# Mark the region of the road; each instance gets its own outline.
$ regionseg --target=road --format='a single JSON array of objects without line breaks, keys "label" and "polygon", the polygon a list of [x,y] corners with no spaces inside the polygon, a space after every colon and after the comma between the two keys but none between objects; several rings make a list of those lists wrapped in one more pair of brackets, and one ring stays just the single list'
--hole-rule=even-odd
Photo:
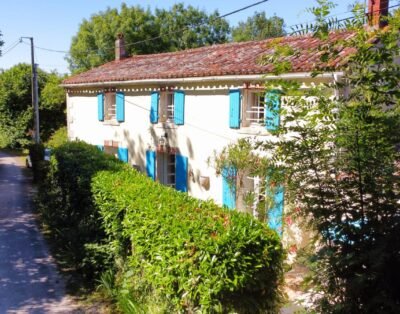
[{"label": "road", "polygon": [[23,160],[19,157],[11,156],[0,151],[0,313],[80,313],[72,299],[66,296],[64,281],[59,274],[45,242],[37,227],[32,210],[31,200],[33,191],[29,177],[24,175]]}]

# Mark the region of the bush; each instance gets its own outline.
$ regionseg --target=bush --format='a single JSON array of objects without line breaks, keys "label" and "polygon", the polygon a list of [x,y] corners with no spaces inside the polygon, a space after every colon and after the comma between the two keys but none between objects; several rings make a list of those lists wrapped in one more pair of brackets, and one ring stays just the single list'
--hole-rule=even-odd
[{"label": "bush", "polygon": [[67,127],[64,126],[54,132],[51,136],[47,143],[47,146],[52,149],[54,149],[68,142]]},{"label": "bush", "polygon": [[169,312],[226,312],[233,311],[241,313],[278,312],[280,301],[279,285],[282,278],[282,261],[284,256],[279,236],[263,224],[246,214],[220,208],[212,202],[201,201],[154,182],[134,169],[116,172],[108,171],[100,172],[95,176],[92,184],[94,199],[100,211],[105,229],[110,239],[115,260],[125,260],[117,279],[124,291],[128,290],[145,304],[154,304],[158,299]]},{"label": "bush", "polygon": [[109,263],[108,250],[103,247],[105,234],[98,213],[93,204],[90,185],[91,179],[97,171],[108,169],[116,170],[123,168],[123,164],[111,156],[106,155],[94,146],[79,142],[69,142],[53,150],[46,178],[40,183],[37,199],[37,205],[45,223],[51,231],[57,244],[59,250],[67,261],[69,267],[74,267],[85,273],[89,280],[104,269]]}]

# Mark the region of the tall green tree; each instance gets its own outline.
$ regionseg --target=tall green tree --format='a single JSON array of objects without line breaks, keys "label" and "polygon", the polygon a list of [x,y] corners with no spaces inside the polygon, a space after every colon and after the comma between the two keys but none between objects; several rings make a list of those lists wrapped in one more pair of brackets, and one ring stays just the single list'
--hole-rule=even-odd
[{"label": "tall green tree", "polygon": [[280,37],[286,35],[284,28],[285,24],[283,19],[275,15],[267,19],[265,12],[256,12],[253,16],[248,18],[245,22],[239,22],[238,26],[232,28],[232,37],[233,41],[237,42],[255,40],[262,40],[268,38]]},{"label": "tall green tree", "polygon": [[[0,146],[16,148],[24,147],[31,142],[31,138],[33,125],[33,113],[31,93],[31,66],[27,64],[19,64],[11,68],[0,73]],[[41,135],[43,142],[57,129],[66,123],[65,114],[65,97],[63,89],[59,86],[61,79],[57,74],[53,73],[49,74],[39,69],[38,74],[39,96],[40,102],[39,106]]]},{"label": "tall green tree", "polygon": [[186,7],[182,4],[175,4],[170,10],[158,9],[154,14],[148,9],[146,10],[139,6],[129,6],[122,4],[120,10],[109,8],[105,11],[95,14],[88,20],[83,20],[76,35],[72,39],[68,61],[71,72],[81,72],[100,65],[114,59],[114,47],[117,33],[124,33],[127,55],[165,52],[197,47],[208,44],[224,42],[228,40],[229,30],[229,24],[223,19],[219,19],[217,11],[210,15],[191,6]]},{"label": "tall green tree", "polygon": [[[389,20],[389,27],[383,30],[367,30],[360,19],[349,22],[344,25],[354,31],[353,37],[338,43],[326,43],[320,47],[321,59],[314,74],[318,76],[321,71],[330,72],[327,61],[336,58],[345,46],[357,52],[350,56],[346,65],[342,69],[345,73],[342,81],[331,85],[323,85],[301,91],[297,82],[278,82],[286,98],[286,105],[279,111],[282,115],[282,126],[274,135],[273,141],[260,142],[260,146],[275,156],[270,161],[285,174],[286,200],[294,209],[293,214],[302,218],[315,233],[317,243],[314,257],[313,276],[314,288],[318,293],[316,300],[316,310],[321,313],[396,313],[400,307],[400,233],[400,156],[398,146],[400,142],[400,94],[397,87],[400,77],[400,67],[397,60],[400,55],[399,40],[400,13],[396,12]],[[319,6],[311,10],[319,16],[315,27],[311,27],[313,35],[320,39],[326,38],[332,23],[324,19],[333,5],[330,1],[318,0]],[[268,60],[277,63],[277,75],[282,69],[277,56]],[[330,96],[335,89],[343,93],[334,99]]]},{"label": "tall green tree", "polygon": [[175,5],[169,10],[162,9],[157,9],[155,13],[156,23],[159,28],[159,33],[161,37],[161,44],[163,51],[174,51],[214,44],[227,42],[230,31],[229,25],[225,19],[220,18],[219,13],[216,11],[209,15],[203,11],[197,9],[190,5],[186,7],[181,3]]}]

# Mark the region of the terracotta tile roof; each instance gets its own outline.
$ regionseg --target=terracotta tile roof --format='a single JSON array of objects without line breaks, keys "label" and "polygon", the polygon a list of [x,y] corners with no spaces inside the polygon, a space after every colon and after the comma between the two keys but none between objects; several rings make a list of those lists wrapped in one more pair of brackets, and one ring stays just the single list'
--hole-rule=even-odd
[{"label": "terracotta tile roof", "polygon": [[[277,41],[282,45],[286,44],[299,51],[299,55],[284,58],[292,62],[292,72],[308,72],[312,70],[318,60],[317,48],[321,41],[309,35],[303,36],[291,36],[274,39],[236,43],[222,44],[175,52],[145,55],[137,55],[118,61],[113,61],[80,74],[74,75],[63,81],[64,85],[73,84],[152,79],[186,78],[214,76],[264,74],[272,71],[272,64],[261,66],[259,62],[260,58],[273,52],[273,48],[271,44]],[[339,67],[353,50],[348,48],[342,50],[335,60],[331,60],[330,64],[335,67]],[[328,41],[333,42],[354,36],[352,32],[344,31],[330,34]]]}]

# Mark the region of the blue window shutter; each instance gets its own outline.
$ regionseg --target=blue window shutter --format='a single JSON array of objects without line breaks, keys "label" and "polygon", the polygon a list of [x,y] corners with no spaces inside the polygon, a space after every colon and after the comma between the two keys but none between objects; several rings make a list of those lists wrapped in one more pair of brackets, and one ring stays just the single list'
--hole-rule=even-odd
[{"label": "blue window shutter", "polygon": [[175,170],[176,171],[175,176],[175,184],[176,190],[183,192],[187,192],[187,183],[188,163],[188,158],[184,156],[180,155],[176,155],[175,158],[176,165]]},{"label": "blue window shutter", "polygon": [[128,148],[124,148],[120,147],[118,149],[118,159],[126,163],[128,163]]},{"label": "blue window shutter", "polygon": [[229,111],[230,109],[229,118],[229,124],[230,128],[240,128],[240,99],[241,95],[240,90],[232,90],[229,92],[230,102],[230,106]]},{"label": "blue window shutter", "polygon": [[185,95],[183,91],[175,91],[174,94],[174,123],[177,125],[183,125],[184,123],[184,111]]},{"label": "blue window shutter", "polygon": [[104,151],[104,146],[102,145],[96,145],[97,147],[100,151]]},{"label": "blue window shutter", "polygon": [[125,118],[125,96],[123,92],[116,92],[116,117],[118,122],[124,122]]},{"label": "blue window shutter", "polygon": [[272,91],[267,92],[265,96],[265,108],[266,112],[265,117],[266,129],[269,131],[274,131],[278,129],[279,128],[280,120],[280,91],[276,90],[272,90]]},{"label": "blue window shutter", "polygon": [[151,95],[151,101],[150,118],[150,122],[154,124],[157,123],[158,123],[158,118],[159,100],[159,93],[157,92],[152,92]]},{"label": "blue window shutter", "polygon": [[[236,206],[236,175],[237,171],[235,167],[227,167],[223,169],[222,173],[222,177],[223,199],[223,205],[229,208],[230,209],[234,209]],[[234,178],[234,181],[232,185],[232,182],[232,178]]]},{"label": "blue window shutter", "polygon": [[154,180],[156,179],[155,175],[156,167],[156,152],[154,151],[146,151],[146,169],[147,175],[153,179]]},{"label": "blue window shutter", "polygon": [[284,187],[282,186],[278,186],[274,189],[274,193],[272,196],[274,203],[272,207],[268,210],[268,226],[272,229],[276,231],[280,234],[282,234],[282,224],[284,205]]},{"label": "blue window shutter", "polygon": [[98,120],[100,121],[104,121],[104,95],[105,94],[101,93],[97,95],[98,103]]}]

